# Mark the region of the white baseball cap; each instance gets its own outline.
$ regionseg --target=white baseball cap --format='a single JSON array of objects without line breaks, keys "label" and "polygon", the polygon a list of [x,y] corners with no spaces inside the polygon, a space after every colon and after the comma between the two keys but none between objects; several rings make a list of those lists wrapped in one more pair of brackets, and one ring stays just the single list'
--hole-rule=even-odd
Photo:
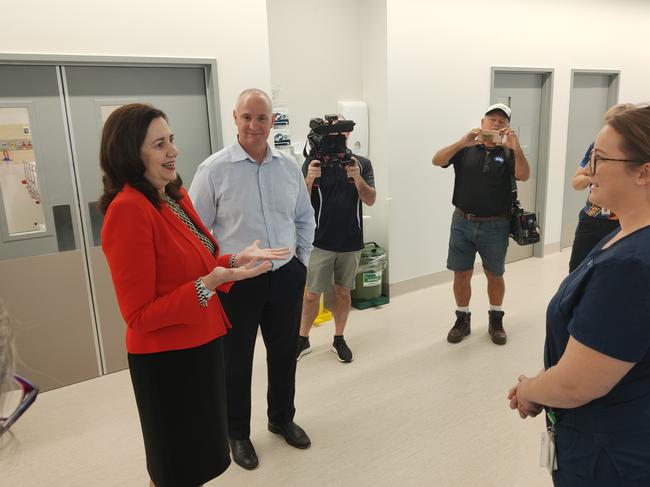
[{"label": "white baseball cap", "polygon": [[508,119],[509,121],[511,117],[511,108],[506,105],[502,103],[497,103],[488,107],[485,113],[485,115],[486,115],[493,111],[498,110],[504,113]]}]

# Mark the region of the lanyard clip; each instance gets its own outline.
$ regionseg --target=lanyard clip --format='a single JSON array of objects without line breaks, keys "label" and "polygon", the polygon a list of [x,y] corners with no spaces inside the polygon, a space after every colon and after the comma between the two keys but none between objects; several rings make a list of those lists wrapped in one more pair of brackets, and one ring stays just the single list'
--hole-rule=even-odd
[{"label": "lanyard clip", "polygon": [[548,429],[554,428],[557,422],[557,420],[555,412],[551,410],[547,411],[547,416],[551,424],[551,428]]}]

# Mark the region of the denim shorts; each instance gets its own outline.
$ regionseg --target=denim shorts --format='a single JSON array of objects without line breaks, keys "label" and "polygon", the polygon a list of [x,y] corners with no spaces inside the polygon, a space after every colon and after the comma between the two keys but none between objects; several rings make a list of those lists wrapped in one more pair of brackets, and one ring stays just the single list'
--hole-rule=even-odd
[{"label": "denim shorts", "polygon": [[492,221],[478,222],[466,220],[455,211],[452,218],[447,264],[447,268],[453,271],[468,271],[474,268],[476,252],[481,256],[484,269],[498,277],[503,275],[505,271],[505,259],[509,241],[510,223],[508,218],[500,218]]}]

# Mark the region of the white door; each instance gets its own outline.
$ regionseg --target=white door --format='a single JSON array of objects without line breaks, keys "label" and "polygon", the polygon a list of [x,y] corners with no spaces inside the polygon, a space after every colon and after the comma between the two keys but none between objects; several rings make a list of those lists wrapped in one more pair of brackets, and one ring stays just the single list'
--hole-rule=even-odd
[{"label": "white door", "polygon": [[45,390],[95,377],[101,374],[85,254],[72,162],[69,155],[67,126],[63,109],[60,73],[56,66],[22,66],[0,65],[0,147],[3,151],[0,166],[0,294],[13,317],[19,361],[17,370]]},{"label": "white door", "polygon": [[15,320],[17,348],[20,357],[19,371],[45,390],[73,383],[127,367],[124,338],[125,326],[119,313],[109,272],[100,245],[102,218],[97,206],[102,187],[98,155],[103,121],[115,106],[136,101],[150,103],[166,112],[180,150],[176,166],[188,186],[198,164],[218,147],[211,147],[204,67],[0,66],[0,240],[0,294]]},{"label": "white door", "polygon": [[[536,197],[540,135],[543,74],[523,72],[519,73],[505,72],[495,72],[491,103],[501,102],[509,106],[512,110],[510,126],[517,132],[524,153],[530,165],[531,173],[528,182],[517,182],[518,192],[518,198],[524,209],[531,212],[536,210]],[[506,262],[512,262],[533,256],[533,245],[520,246],[511,239],[507,255]]]},{"label": "white door", "polygon": [[212,153],[204,71],[203,67],[121,67],[73,66],[64,68],[72,130],[74,138],[74,155],[78,170],[79,194],[89,258],[89,266],[101,348],[106,371],[111,372],[127,368],[126,354],[124,342],[125,326],[118,308],[109,271],[101,247],[100,235],[103,218],[98,209],[98,200],[102,192],[101,174],[98,156],[103,122],[114,108],[123,104],[135,102],[149,103],[166,113],[180,153],[177,162],[178,172],[188,186],[199,163]]},{"label": "white door", "polygon": [[577,191],[572,188],[571,181],[588,147],[593,141],[597,132],[604,126],[603,116],[609,107],[609,102],[611,98],[610,88],[615,77],[611,74],[593,73],[574,73],[572,84],[567,142],[567,154],[565,171],[561,239],[561,248],[570,247],[573,243],[575,230],[580,210],[585,205],[589,190]]}]

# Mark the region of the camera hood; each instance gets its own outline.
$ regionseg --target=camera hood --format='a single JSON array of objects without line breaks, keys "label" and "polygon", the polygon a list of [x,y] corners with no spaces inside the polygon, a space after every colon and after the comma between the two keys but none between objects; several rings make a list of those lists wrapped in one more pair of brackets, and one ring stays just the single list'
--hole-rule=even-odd
[{"label": "camera hood", "polygon": [[336,123],[331,124],[326,122],[321,119],[311,119],[309,124],[312,131],[319,135],[323,135],[347,132],[353,131],[356,122],[349,120],[340,120]]}]

